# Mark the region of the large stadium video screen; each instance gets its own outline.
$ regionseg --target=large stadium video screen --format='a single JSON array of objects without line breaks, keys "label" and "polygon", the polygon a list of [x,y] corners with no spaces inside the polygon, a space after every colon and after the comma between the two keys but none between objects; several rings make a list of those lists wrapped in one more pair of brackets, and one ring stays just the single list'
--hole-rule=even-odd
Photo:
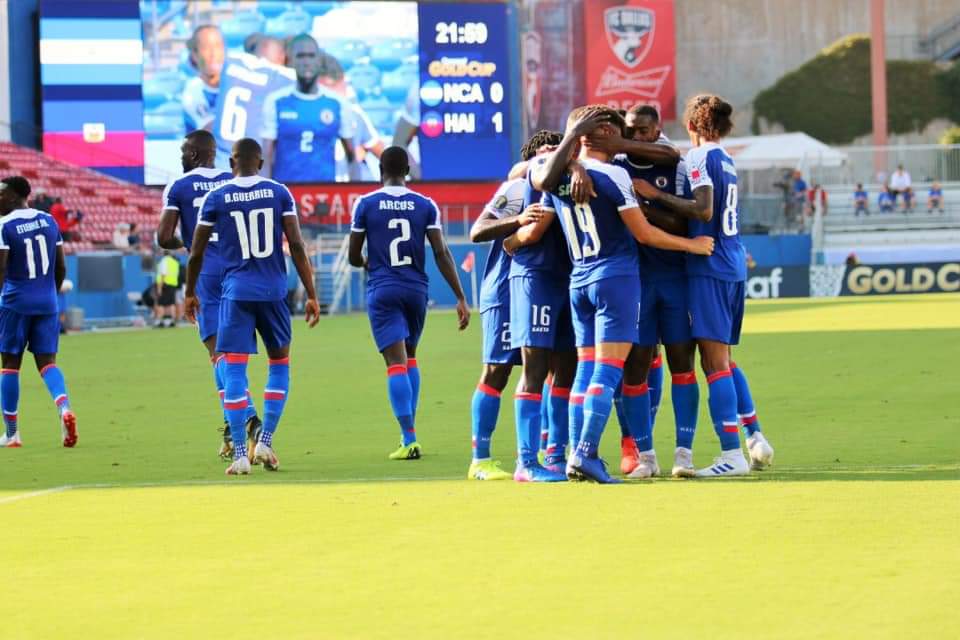
[{"label": "large stadium video screen", "polygon": [[149,184],[163,184],[181,173],[179,146],[185,133],[203,127],[217,139],[219,165],[227,168],[230,146],[243,137],[259,139],[267,151],[266,174],[285,183],[379,181],[378,155],[387,145],[402,145],[410,151],[413,177],[425,180],[485,180],[503,177],[510,164],[511,89],[508,62],[507,6],[499,3],[431,3],[368,1],[311,1],[135,0],[115,2],[43,0],[41,23],[41,73],[44,90],[44,150],[56,157]]}]

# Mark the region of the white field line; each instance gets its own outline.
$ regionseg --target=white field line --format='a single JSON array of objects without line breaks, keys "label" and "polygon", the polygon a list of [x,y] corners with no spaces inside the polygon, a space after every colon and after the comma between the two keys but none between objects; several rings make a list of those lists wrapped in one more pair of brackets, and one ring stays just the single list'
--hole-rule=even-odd
[{"label": "white field line", "polygon": [[6,504],[43,496],[64,492],[74,488],[72,485],[64,485],[62,486],[56,487],[3,497],[0,497],[0,505]]}]

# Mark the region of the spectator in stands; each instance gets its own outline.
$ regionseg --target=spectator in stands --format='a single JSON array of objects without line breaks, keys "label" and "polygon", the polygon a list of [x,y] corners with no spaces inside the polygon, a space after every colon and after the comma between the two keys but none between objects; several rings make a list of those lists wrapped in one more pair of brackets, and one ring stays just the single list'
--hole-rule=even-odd
[{"label": "spectator in stands", "polygon": [[928,200],[927,202],[928,212],[932,212],[934,208],[938,209],[940,213],[944,213],[943,202],[944,204],[942,188],[939,182],[933,182],[930,187],[928,193]]},{"label": "spectator in stands", "polygon": [[861,183],[857,183],[855,192],[853,193],[855,209],[855,215],[858,216],[862,213],[869,216],[868,194]]},{"label": "spectator in stands", "polygon": [[798,169],[793,172],[793,189],[794,199],[802,208],[803,204],[806,200],[808,185],[803,179],[801,171]]},{"label": "spectator in stands", "polygon": [[128,223],[118,223],[113,234],[113,246],[118,249],[125,252],[129,251],[131,249],[129,240],[130,226]]},{"label": "spectator in stands", "polygon": [[76,241],[80,240],[79,230],[75,231],[78,227],[83,216],[81,212],[70,212],[63,203],[61,198],[55,198],[49,212],[57,223],[64,241]]},{"label": "spectator in stands", "polygon": [[28,204],[31,208],[43,211],[49,213],[54,202],[54,201],[43,189],[38,189],[35,194],[35,196]]},{"label": "spectator in stands", "polygon": [[912,187],[906,187],[903,191],[903,203],[902,208],[904,213],[912,212],[914,207],[915,196]]},{"label": "spectator in stands", "polygon": [[808,190],[807,195],[808,215],[813,215],[815,212],[816,204],[818,200],[821,208],[821,214],[826,216],[827,210],[827,194],[819,183],[814,183],[813,187]]},{"label": "spectator in stands", "polygon": [[895,199],[890,189],[889,185],[885,184],[878,197],[878,208],[881,213],[890,213],[894,211],[895,203]]},{"label": "spectator in stands", "polygon": [[845,264],[848,266],[855,266],[860,263],[857,255],[853,251],[845,258]]},{"label": "spectator in stands", "polygon": [[129,228],[129,232],[128,241],[129,245],[132,250],[136,250],[139,246],[141,241],[140,235],[137,231],[137,227],[136,223],[130,223]]},{"label": "spectator in stands", "polygon": [[154,327],[159,328],[176,326],[176,297],[180,279],[180,262],[168,251],[164,251],[163,258],[158,262],[155,283]]},{"label": "spectator in stands", "polygon": [[890,177],[889,183],[890,191],[895,203],[899,195],[906,190],[910,188],[912,184],[910,174],[904,170],[903,165],[898,165],[897,169]]}]

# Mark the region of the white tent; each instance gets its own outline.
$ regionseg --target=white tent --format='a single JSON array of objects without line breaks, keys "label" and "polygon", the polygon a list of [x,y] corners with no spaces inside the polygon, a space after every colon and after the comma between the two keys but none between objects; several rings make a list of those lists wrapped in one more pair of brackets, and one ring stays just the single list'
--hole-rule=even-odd
[{"label": "white tent", "polygon": [[[798,168],[802,170],[810,166],[839,167],[846,163],[848,159],[846,154],[827,145],[804,133],[799,132],[745,137],[725,138],[721,143],[734,160],[738,170],[754,170]],[[678,145],[685,151],[690,147],[689,143],[682,142]]]}]

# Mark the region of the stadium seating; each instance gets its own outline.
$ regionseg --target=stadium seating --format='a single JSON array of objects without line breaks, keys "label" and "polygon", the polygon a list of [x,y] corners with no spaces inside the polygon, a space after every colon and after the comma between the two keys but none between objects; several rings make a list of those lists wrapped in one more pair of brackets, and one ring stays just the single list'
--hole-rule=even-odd
[{"label": "stadium seating", "polygon": [[50,158],[37,151],[9,143],[0,142],[0,175],[22,174],[30,181],[34,191],[43,190],[53,197],[61,197],[68,210],[80,210],[85,214],[79,228],[81,241],[64,243],[66,253],[75,253],[110,247],[113,233],[118,223],[136,223],[139,233],[152,235],[156,227],[161,204],[160,193],[141,186],[117,180],[92,170],[67,164]]},{"label": "stadium seating", "polygon": [[919,183],[914,185],[914,210],[905,214],[902,210],[902,199],[898,199],[896,211],[889,213],[880,213],[877,202],[877,197],[881,189],[879,184],[864,185],[869,195],[869,215],[856,216],[854,210],[853,187],[849,185],[825,186],[828,197],[828,213],[824,220],[825,230],[829,233],[839,233],[873,231],[900,231],[917,230],[960,229],[960,182],[946,182],[941,185],[944,193],[944,213],[935,212],[927,213],[927,199],[928,183]]}]

